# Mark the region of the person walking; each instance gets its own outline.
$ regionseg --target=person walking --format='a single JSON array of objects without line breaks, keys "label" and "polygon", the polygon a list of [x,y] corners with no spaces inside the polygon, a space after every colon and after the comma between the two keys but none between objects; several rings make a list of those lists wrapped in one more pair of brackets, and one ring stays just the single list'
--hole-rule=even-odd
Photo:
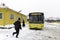
[{"label": "person walking", "polygon": [[14,27],[16,31],[17,32],[13,32],[13,37],[14,35],[15,34],[16,34],[16,38],[18,38],[19,33],[19,29],[22,29],[21,26],[20,18],[18,18],[18,20],[14,23]]},{"label": "person walking", "polygon": [[25,27],[25,23],[23,19],[23,23],[22,26]]}]

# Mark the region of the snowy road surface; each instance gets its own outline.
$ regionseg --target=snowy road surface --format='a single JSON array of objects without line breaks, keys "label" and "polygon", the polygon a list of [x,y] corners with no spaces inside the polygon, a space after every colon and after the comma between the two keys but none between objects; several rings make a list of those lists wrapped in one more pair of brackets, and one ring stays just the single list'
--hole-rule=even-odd
[{"label": "snowy road surface", "polygon": [[13,37],[12,34],[15,30],[13,29],[15,28],[9,29],[0,29],[0,40],[60,40],[60,25],[54,24],[45,23],[44,29],[42,30],[30,30],[28,29],[28,25],[25,25],[27,26],[23,28],[23,26],[21,31],[20,29],[19,38],[16,38],[15,35]]}]

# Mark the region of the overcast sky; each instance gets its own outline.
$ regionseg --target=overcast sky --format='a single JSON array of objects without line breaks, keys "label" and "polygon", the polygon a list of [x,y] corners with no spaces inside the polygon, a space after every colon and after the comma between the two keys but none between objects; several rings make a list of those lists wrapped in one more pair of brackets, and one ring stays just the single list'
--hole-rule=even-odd
[{"label": "overcast sky", "polygon": [[12,9],[16,11],[18,11],[22,10],[22,12],[20,13],[27,15],[31,12],[44,12],[45,17],[52,17],[50,16],[55,17],[60,17],[60,0],[0,0],[0,4],[3,3],[7,4],[5,5]]}]

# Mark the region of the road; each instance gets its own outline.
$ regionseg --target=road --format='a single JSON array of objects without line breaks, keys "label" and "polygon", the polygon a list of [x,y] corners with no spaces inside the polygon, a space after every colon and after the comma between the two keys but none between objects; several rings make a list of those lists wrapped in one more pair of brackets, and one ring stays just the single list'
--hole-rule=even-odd
[{"label": "road", "polygon": [[[3,30],[3,29],[0,29],[0,34],[2,37],[0,37],[1,40],[60,40],[60,25],[54,24],[53,23],[52,24],[51,23],[45,23],[44,26],[43,30],[30,30],[30,29],[28,29],[28,26],[26,25],[26,27],[22,27],[22,30],[21,29],[19,34],[19,38],[15,38],[15,36],[12,36],[12,33],[13,33],[14,29],[12,28],[12,29],[7,29],[5,30],[5,29]],[[3,37],[4,37],[4,38]]]}]

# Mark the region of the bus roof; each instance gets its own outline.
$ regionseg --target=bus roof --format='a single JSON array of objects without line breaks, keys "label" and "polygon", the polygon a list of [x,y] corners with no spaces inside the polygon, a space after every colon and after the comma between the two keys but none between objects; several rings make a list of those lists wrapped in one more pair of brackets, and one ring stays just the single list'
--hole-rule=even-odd
[{"label": "bus roof", "polygon": [[33,12],[29,13],[29,15],[43,15],[45,13],[41,12]]},{"label": "bus roof", "polygon": [[42,12],[30,12],[33,13],[44,13]]}]

